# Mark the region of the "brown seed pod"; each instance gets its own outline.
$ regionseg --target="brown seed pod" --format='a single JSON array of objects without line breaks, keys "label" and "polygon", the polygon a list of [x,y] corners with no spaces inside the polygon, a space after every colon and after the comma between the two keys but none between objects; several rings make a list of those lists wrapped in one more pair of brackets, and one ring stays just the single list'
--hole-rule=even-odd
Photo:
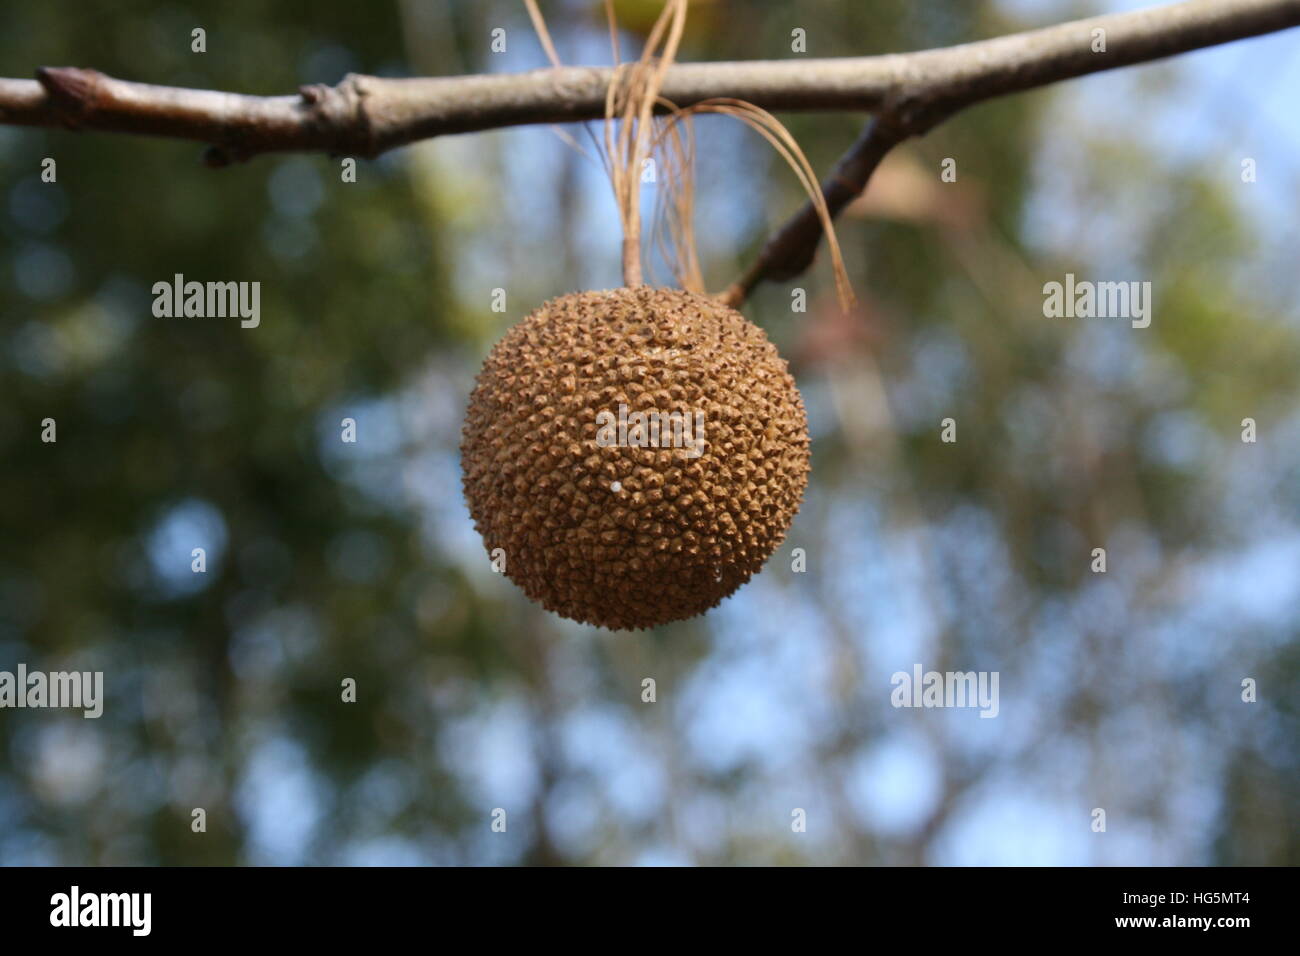
[{"label": "brown seed pod", "polygon": [[780,544],[800,504],[809,471],[809,440],[804,405],[786,364],[762,330],[716,299],[683,290],[640,287],[565,295],[546,303],[508,331],[487,357],[471,396],[461,444],[464,493],[489,554],[500,547],[506,556],[505,573],[532,599],[570,619],[611,628],[646,628],[700,614],[719,603],[757,572]]}]

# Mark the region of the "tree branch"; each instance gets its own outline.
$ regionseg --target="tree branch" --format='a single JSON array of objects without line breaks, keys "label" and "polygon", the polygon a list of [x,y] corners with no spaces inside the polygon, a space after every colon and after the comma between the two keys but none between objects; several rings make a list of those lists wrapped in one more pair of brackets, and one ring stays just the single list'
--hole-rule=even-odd
[{"label": "tree branch", "polygon": [[[900,87],[891,99],[881,104],[875,117],[822,183],[823,196],[833,218],[863,192],[876,168],[892,148],[911,136],[922,134],[966,106],[1009,92],[1027,89],[1065,78],[1146,61],[1255,34],[1242,31],[1259,26],[1266,33],[1300,24],[1300,2],[1274,3],[1207,0],[1090,19],[974,44],[910,56],[931,57],[997,44],[1010,57],[1017,46],[1024,58],[1019,72],[1011,77],[1018,86],[1006,87],[1002,68],[986,73],[979,70],[964,82],[939,83],[925,76],[912,88]],[[810,267],[824,231],[815,206],[808,202],[767,240],[753,264],[717,298],[738,309],[759,282],[788,280]],[[1096,29],[1105,30],[1107,53],[1092,53],[1092,40]],[[1098,61],[1115,53],[1124,62]],[[1119,32],[1114,27],[1115,21],[1124,21]],[[1063,42],[1073,36],[1076,47]],[[1111,46],[1119,36],[1120,48]]]},{"label": "tree branch", "polygon": [[[823,233],[821,218],[812,202],[807,202],[783,227],[769,238],[750,268],[718,297],[733,308],[739,308],[756,285],[765,280],[779,281],[795,277],[810,266]],[[892,148],[911,134],[896,122],[891,112],[885,111],[870,121],[862,134],[822,183],[822,192],[831,217],[835,217],[864,190],[875,169]]]},{"label": "tree branch", "polygon": [[[662,95],[682,107],[715,97],[740,98],[769,110],[825,111],[862,110],[880,114],[823,186],[835,212],[863,189],[873,169],[890,147],[969,104],[1063,80],[1300,25],[1300,0],[1190,0],[1178,4],[1098,17],[943,49],[870,57],[672,65],[665,78]],[[149,85],[112,78],[91,69],[39,68],[36,80],[0,79],[0,124],[106,131],[187,139],[208,143],[207,162],[219,166],[269,152],[314,151],[370,157],[424,138],[523,124],[578,121],[603,118],[610,68],[563,67],[519,74],[397,79],[350,74],[336,86],[304,86],[296,96],[265,97]],[[820,225],[808,225],[805,209],[768,243],[756,265],[725,294],[739,301],[762,278],[788,278],[807,266],[820,235]],[[1093,52],[1096,30],[1104,31],[1106,52]]]}]

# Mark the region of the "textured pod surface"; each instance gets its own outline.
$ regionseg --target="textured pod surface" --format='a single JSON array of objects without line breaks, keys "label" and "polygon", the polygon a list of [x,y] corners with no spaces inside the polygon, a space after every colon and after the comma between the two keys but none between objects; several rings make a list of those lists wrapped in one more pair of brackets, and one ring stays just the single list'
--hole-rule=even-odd
[{"label": "textured pod surface", "polygon": [[[703,613],[746,582],[778,547],[798,509],[807,480],[810,454],[805,409],[794,381],[767,335],[737,312],[710,298],[679,290],[640,288],[569,294],[546,303],[509,330],[488,356],[472,391],[461,444],[464,492],[474,521],[489,552],[503,549],[506,574],[534,600],[567,618],[612,628],[643,628]],[[703,426],[700,436],[666,427],[670,413]],[[661,432],[637,425],[650,411],[664,417]],[[621,407],[631,426],[609,444]]]}]

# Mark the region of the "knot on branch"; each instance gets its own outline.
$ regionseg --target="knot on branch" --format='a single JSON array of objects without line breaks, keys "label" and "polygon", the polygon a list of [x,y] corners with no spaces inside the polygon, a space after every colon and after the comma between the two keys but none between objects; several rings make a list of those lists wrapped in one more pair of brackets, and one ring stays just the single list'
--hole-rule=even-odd
[{"label": "knot on branch", "polygon": [[258,121],[227,125],[222,130],[218,141],[209,146],[204,155],[204,162],[211,167],[222,167],[247,160],[262,153],[297,148],[324,150],[332,156],[348,155],[372,158],[381,152],[375,140],[372,123],[365,107],[365,102],[370,93],[364,76],[349,73],[336,87],[323,84],[306,84],[299,87],[292,124],[270,127]]},{"label": "knot on branch", "polygon": [[106,76],[96,70],[72,67],[41,67],[36,70],[36,78],[48,95],[50,103],[61,122],[69,129],[78,129],[84,120],[95,111]]},{"label": "knot on branch", "polygon": [[349,73],[335,86],[316,84],[300,86],[299,91],[308,127],[319,132],[330,142],[332,155],[352,155],[373,158],[379,153],[373,132],[373,126],[366,108],[366,100],[371,95],[367,84],[368,78],[359,74]]}]

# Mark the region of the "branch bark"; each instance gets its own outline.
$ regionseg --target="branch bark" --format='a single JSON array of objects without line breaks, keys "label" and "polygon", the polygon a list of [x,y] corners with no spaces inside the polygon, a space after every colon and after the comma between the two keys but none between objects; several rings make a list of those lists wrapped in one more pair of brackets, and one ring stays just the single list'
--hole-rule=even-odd
[{"label": "branch bark", "polygon": [[[948,48],[872,57],[672,65],[665,78],[662,94],[680,107],[717,97],[742,99],[769,110],[816,111],[862,110],[879,114],[823,187],[835,212],[860,192],[887,149],[968,105],[1076,77],[1300,25],[1300,0],[1188,0],[1182,3],[1092,18]],[[524,124],[578,121],[603,118],[610,68],[563,67],[519,74],[397,79],[350,74],[335,86],[304,86],[296,96],[265,97],[134,83],[78,67],[39,68],[36,80],[0,79],[0,124],[115,132],[187,139],[209,144],[206,161],[217,166],[271,152],[314,151],[369,157],[424,138]],[[725,294],[739,301],[762,278],[789,277],[808,265],[821,228],[808,226],[805,209],[771,240],[752,269]],[[1097,30],[1104,31],[1105,52],[1093,52]]]}]

